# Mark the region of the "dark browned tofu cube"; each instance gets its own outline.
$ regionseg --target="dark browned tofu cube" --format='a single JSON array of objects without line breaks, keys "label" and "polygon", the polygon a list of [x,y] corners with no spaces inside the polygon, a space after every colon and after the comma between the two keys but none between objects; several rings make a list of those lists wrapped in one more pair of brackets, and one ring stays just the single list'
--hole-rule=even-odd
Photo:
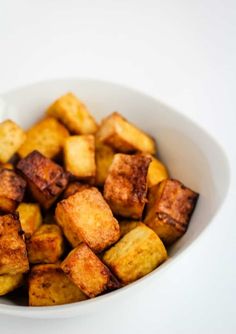
[{"label": "dark browned tofu cube", "polygon": [[64,242],[62,233],[60,227],[54,224],[42,224],[36,231],[29,239],[26,239],[27,250],[28,254],[29,262],[33,264],[40,263],[55,263],[59,260],[62,255],[64,251]]},{"label": "dark browned tofu cube", "polygon": [[11,275],[15,275],[19,273],[23,273],[28,271],[29,267],[25,243],[23,239],[21,227],[18,214],[14,213],[12,214],[7,214],[3,216],[0,216],[0,275],[8,274]]},{"label": "dark browned tofu cube", "polygon": [[0,211],[7,212],[14,212],[18,205],[23,199],[25,191],[26,185],[26,183],[23,178],[18,175],[12,170],[7,169],[4,169],[0,170]]},{"label": "dark browned tofu cube", "polygon": [[105,182],[104,191],[104,197],[115,214],[126,217],[137,219],[141,218],[146,201],[147,189],[147,174],[149,165],[151,161],[150,157],[140,154],[134,155],[116,154],[110,167],[108,175]]},{"label": "dark browned tofu cube", "polygon": [[78,192],[59,202],[56,208],[55,215],[57,222],[61,227],[66,237],[72,246],[75,247],[83,241],[87,243],[90,248],[95,252],[100,252],[114,243],[120,238],[120,231],[118,222],[113,216],[112,212],[102,195],[95,187],[91,187]]},{"label": "dark browned tofu cube", "polygon": [[29,276],[29,306],[49,306],[66,304],[81,301],[87,299],[83,292],[68,278],[61,269],[59,264],[43,264],[39,265],[35,265],[32,269]]},{"label": "dark browned tofu cube", "polygon": [[23,159],[21,159],[17,165],[17,169],[20,171],[27,182],[34,198],[46,209],[47,209],[55,202],[58,197],[64,190],[68,184],[69,174],[63,170],[63,168],[51,160],[45,157],[37,151],[33,151],[33,152]]},{"label": "dark browned tofu cube", "polygon": [[84,242],[76,248],[70,252],[66,259],[62,262],[61,267],[62,269],[75,285],[79,287],[87,296],[91,298],[96,296],[108,290],[112,290],[121,286],[119,283],[111,273],[109,270],[102,262],[92,251]]},{"label": "dark browned tofu cube", "polygon": [[186,232],[189,222],[198,198],[198,194],[192,190],[186,187],[179,181],[171,179],[167,179],[157,185],[150,188],[146,216],[144,221],[148,226],[154,230],[167,246],[172,243]]}]

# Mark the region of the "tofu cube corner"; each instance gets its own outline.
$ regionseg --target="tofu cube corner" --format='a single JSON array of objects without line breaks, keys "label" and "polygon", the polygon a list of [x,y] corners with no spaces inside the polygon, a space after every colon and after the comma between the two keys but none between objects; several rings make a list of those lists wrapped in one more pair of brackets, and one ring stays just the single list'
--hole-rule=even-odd
[{"label": "tofu cube corner", "polygon": [[81,301],[87,299],[86,295],[69,279],[67,277],[60,268],[60,263],[56,264],[41,264],[33,266],[29,276],[28,287],[29,285],[29,306],[49,306],[66,304]]},{"label": "tofu cube corner", "polygon": [[35,203],[27,203],[23,202],[17,207],[17,211],[19,214],[20,221],[22,229],[26,235],[32,235],[39,227],[42,223],[42,216],[39,204]]},{"label": "tofu cube corner", "polygon": [[96,135],[97,139],[101,142],[112,147],[114,149],[119,152],[126,153],[139,152],[148,153],[154,155],[156,152],[156,144],[153,138],[152,138],[134,125],[129,122],[117,112],[115,112],[103,119]]},{"label": "tofu cube corner", "polygon": [[145,224],[139,223],[140,224],[129,232],[112,247],[106,251],[103,257],[103,261],[123,284],[128,284],[144,276],[152,271],[167,259],[167,253],[165,247],[160,239],[153,230],[146,226]]},{"label": "tofu cube corner", "polygon": [[64,253],[64,242],[62,233],[60,227],[54,224],[42,224],[37,230],[31,237],[26,239],[27,250],[29,262],[32,264],[43,263],[50,263],[52,264],[57,262]]},{"label": "tofu cube corner", "polygon": [[108,290],[112,290],[120,287],[120,284],[116,278],[112,275],[110,271],[85,243],[81,243],[81,244],[71,251],[64,261],[62,262],[61,267],[65,273],[71,280],[76,285],[90,298],[94,297]]},{"label": "tofu cube corner", "polygon": [[73,93],[67,93],[55,101],[47,110],[47,114],[56,118],[62,122],[69,130],[72,134],[94,134],[97,130],[97,125],[95,120],[88,110],[84,103],[77,98]]},{"label": "tofu cube corner", "polygon": [[133,155],[121,154],[116,154],[110,167],[104,186],[104,197],[115,215],[137,219],[141,218],[147,199],[146,200],[147,192],[147,178],[148,168],[152,158],[142,154]]},{"label": "tofu cube corner", "polygon": [[0,276],[5,274],[10,275],[14,275],[27,272],[29,269],[29,264],[27,256],[26,246],[24,241],[18,214],[17,213],[5,214],[7,215],[0,216]]},{"label": "tofu cube corner", "polygon": [[26,183],[24,179],[20,176],[13,170],[5,169],[0,170],[0,211],[5,212],[14,212],[21,201],[23,200],[26,187]]},{"label": "tofu cube corner", "polygon": [[64,200],[60,201],[57,205],[55,213],[56,220],[58,224],[62,229],[66,237],[72,246],[75,247],[83,241],[87,243],[90,248],[95,252],[100,252],[114,243],[119,239],[120,233],[119,225],[108,205],[101,194],[95,186],[78,192]]},{"label": "tofu cube corner", "polygon": [[166,245],[170,245],[184,234],[188,227],[191,216],[193,212],[199,196],[196,192],[188,188],[178,181],[171,179],[167,179],[156,185],[150,188],[148,199],[148,203],[144,222],[157,233]]},{"label": "tofu cube corner", "polygon": [[63,170],[63,168],[51,160],[47,158],[37,151],[33,151],[27,156],[19,161],[17,165],[17,168],[25,179],[29,187],[34,198],[46,209],[47,209],[55,202],[59,195],[63,192],[67,185],[69,180],[69,174]]},{"label": "tofu cube corner", "polygon": [[14,122],[10,120],[6,120],[0,123],[0,163],[7,163],[22,145],[26,138],[25,131],[24,133],[23,129]]}]

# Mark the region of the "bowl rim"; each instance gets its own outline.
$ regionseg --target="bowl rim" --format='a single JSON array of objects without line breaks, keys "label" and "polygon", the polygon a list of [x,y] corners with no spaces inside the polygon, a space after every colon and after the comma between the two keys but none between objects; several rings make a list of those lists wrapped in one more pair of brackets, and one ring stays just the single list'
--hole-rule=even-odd
[{"label": "bowl rim", "polygon": [[[173,107],[161,101],[155,97],[145,92],[131,86],[117,82],[90,77],[85,77],[72,76],[68,77],[61,77],[36,81],[22,85],[17,86],[4,92],[0,93],[0,98],[4,98],[21,90],[26,90],[33,87],[61,82],[92,82],[96,84],[102,83],[129,91],[149,99],[172,112],[183,118],[193,126],[207,135],[218,147],[224,157],[228,171],[228,184],[225,195],[216,212],[212,217],[209,222],[195,239],[174,259],[170,258],[159,267],[147,275],[130,284],[112,292],[88,300],[67,304],[51,306],[30,306],[0,304],[0,314],[24,317],[27,318],[55,318],[60,316],[65,317],[71,317],[79,314],[88,313],[92,310],[91,306],[96,307],[97,304],[103,305],[111,300],[127,293],[127,290],[134,290],[142,285],[144,281],[151,281],[155,277],[157,272],[165,273],[167,268],[171,265],[176,265],[181,258],[189,254],[189,250],[193,249],[201,238],[199,238],[203,231],[205,233],[216,219],[220,214],[229,195],[231,175],[231,168],[228,157],[224,148],[212,134],[206,129],[204,125],[197,122]],[[160,279],[164,274],[160,275]]]}]

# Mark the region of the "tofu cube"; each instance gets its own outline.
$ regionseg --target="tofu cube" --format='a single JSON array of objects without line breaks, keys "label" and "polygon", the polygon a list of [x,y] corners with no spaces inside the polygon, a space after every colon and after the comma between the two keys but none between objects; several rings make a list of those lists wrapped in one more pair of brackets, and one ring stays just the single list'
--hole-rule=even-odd
[{"label": "tofu cube", "polygon": [[6,120],[0,123],[0,163],[4,163],[8,162],[17,151],[26,139],[26,136],[23,130],[17,124],[10,120]]},{"label": "tofu cube", "polygon": [[117,112],[114,112],[103,120],[99,129],[96,135],[98,140],[103,143],[108,145],[119,152],[125,153],[134,152],[141,152],[148,153],[154,155],[156,152],[156,145],[154,140],[148,135],[129,122]]},{"label": "tofu cube", "polygon": [[27,272],[29,268],[28,258],[27,257],[26,246],[23,237],[20,223],[19,218],[17,213],[13,213],[0,216],[0,275],[8,274],[11,275],[15,275],[21,273]]},{"label": "tofu cube", "polygon": [[132,282],[148,274],[167,259],[167,252],[160,238],[149,228],[145,225],[140,223],[138,226],[129,232],[104,254],[103,259],[104,263],[109,267],[122,283],[127,284]]},{"label": "tofu cube", "polygon": [[113,160],[114,154],[115,154],[112,148],[99,142],[96,139],[95,145],[96,149],[95,153],[96,167],[96,185],[101,186],[103,186],[107,177],[109,168]]},{"label": "tofu cube", "polygon": [[19,214],[20,221],[22,229],[26,235],[31,235],[38,229],[42,222],[42,217],[40,208],[39,204],[35,203],[23,203],[23,202],[18,206],[17,211]]},{"label": "tofu cube", "polygon": [[70,135],[66,128],[55,119],[51,117],[49,117],[40,121],[32,126],[26,133],[26,139],[21,147],[19,148],[18,153],[21,158],[24,158],[33,151],[36,150],[48,158],[53,158],[57,156],[62,149],[64,144],[64,140]]},{"label": "tofu cube", "polygon": [[73,195],[77,192],[82,191],[82,190],[90,188],[90,185],[84,183],[78,182],[70,182],[63,194],[63,199],[65,199],[72,195]]},{"label": "tofu cube", "polygon": [[185,186],[179,181],[171,179],[167,179],[157,185],[150,188],[149,195],[149,203],[148,201],[146,216],[144,221],[148,226],[154,230],[167,246],[171,244],[185,233],[198,198],[198,194]]},{"label": "tofu cube", "polygon": [[95,176],[96,172],[95,155],[95,141],[93,135],[81,135],[79,136],[72,136],[68,137],[65,141],[64,148],[64,158],[65,166],[66,170],[70,172],[72,175],[81,180],[94,181]]},{"label": "tofu cube", "polygon": [[72,133],[77,134],[94,134],[97,130],[97,125],[94,119],[83,102],[80,101],[75,95],[71,93],[67,93],[66,95],[62,96],[51,105],[47,110],[47,114],[56,118],[62,122]]},{"label": "tofu cube", "polygon": [[117,221],[114,217],[108,205],[99,191],[96,188],[92,187],[78,192],[57,204],[55,215],[57,222],[61,227],[66,237],[73,247],[75,247],[83,241],[86,242],[91,249],[96,252],[100,252],[118,240],[120,235],[119,225]]},{"label": "tofu cube", "polygon": [[56,225],[52,224],[42,224],[37,230],[31,237],[26,239],[27,250],[29,262],[32,264],[43,263],[55,263],[59,260],[62,255],[64,251],[64,242],[62,233],[60,227]]},{"label": "tofu cube", "polygon": [[5,163],[0,165],[0,170],[5,169],[6,169],[14,170],[14,165],[11,163]]},{"label": "tofu cube", "polygon": [[148,188],[149,188],[155,185],[168,178],[168,173],[166,167],[157,159],[151,156],[152,160],[149,166],[147,177],[148,184]]},{"label": "tofu cube", "polygon": [[51,160],[45,157],[37,151],[32,151],[28,156],[23,159],[21,159],[17,165],[17,168],[21,173],[27,182],[33,196],[46,210],[55,202],[59,195],[63,192],[66,187],[68,183],[69,178],[69,174],[63,170],[63,168]]},{"label": "tofu cube", "polygon": [[121,238],[126,234],[135,228],[141,223],[140,221],[130,220],[121,220],[120,222],[119,220],[120,232],[120,236]]},{"label": "tofu cube", "polygon": [[26,183],[23,178],[16,174],[13,170],[3,169],[1,170],[0,171],[0,211],[5,212],[14,212],[18,205],[23,199],[25,191],[26,185]]},{"label": "tofu cube", "polygon": [[10,292],[11,292],[22,285],[23,283],[23,274],[10,275],[4,274],[6,275],[0,275],[0,296],[2,296]]},{"label": "tofu cube", "polygon": [[60,268],[60,264],[43,264],[39,265],[35,265],[32,269],[30,273],[29,280],[29,306],[49,306],[66,304],[85,300],[87,298],[79,288],[72,282],[67,277]]},{"label": "tofu cube", "polygon": [[78,247],[71,251],[64,261],[62,262],[61,267],[65,273],[75,285],[79,287],[87,296],[91,298],[96,296],[108,290],[112,290],[121,286],[119,283],[111,273],[109,270],[102,262],[92,251],[85,243],[81,243]]},{"label": "tofu cube", "polygon": [[149,165],[151,161],[151,158],[141,154],[134,155],[116,154],[114,158],[104,185],[104,197],[111,208],[114,214],[126,217],[137,219],[141,218],[146,201],[147,189],[147,174]]}]

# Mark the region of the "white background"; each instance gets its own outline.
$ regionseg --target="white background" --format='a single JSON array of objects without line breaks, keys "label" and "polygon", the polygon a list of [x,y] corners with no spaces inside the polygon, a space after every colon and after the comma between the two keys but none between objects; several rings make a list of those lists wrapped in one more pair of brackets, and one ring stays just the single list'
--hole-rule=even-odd
[{"label": "white background", "polygon": [[[220,214],[189,252],[167,271],[165,280],[151,284],[141,291],[131,300],[127,300],[110,310],[101,309],[99,313],[78,318],[53,320],[34,320],[13,318],[0,316],[1,331],[5,334],[14,333],[75,333],[160,333],[236,333],[236,272],[235,249],[236,242],[235,199],[236,195],[234,171],[236,167],[235,141],[236,114],[236,1],[224,0],[98,0],[39,0],[0,0],[0,92],[25,84],[49,78],[79,76],[106,79],[132,86],[152,95],[187,115],[204,127],[223,145],[230,159],[232,174],[232,185],[229,198]],[[155,284],[162,284],[162,295],[155,293]]]}]

